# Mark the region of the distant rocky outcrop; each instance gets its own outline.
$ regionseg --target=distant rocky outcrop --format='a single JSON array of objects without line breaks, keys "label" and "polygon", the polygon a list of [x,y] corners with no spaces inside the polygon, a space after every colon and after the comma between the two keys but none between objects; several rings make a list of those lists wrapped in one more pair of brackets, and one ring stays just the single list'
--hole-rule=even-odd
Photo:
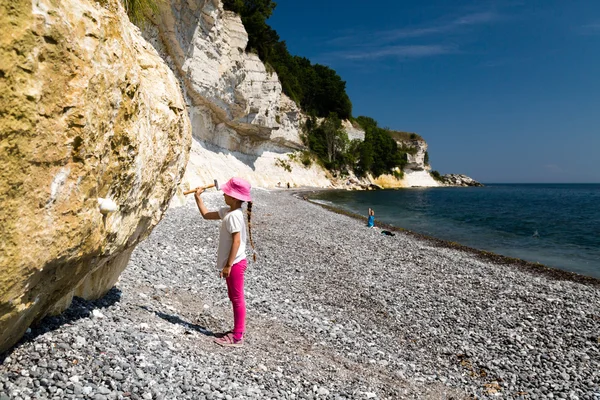
[{"label": "distant rocky outcrop", "polygon": [[[398,169],[397,175],[386,174],[376,178],[370,177],[371,181],[384,188],[417,187],[459,186],[483,186],[482,184],[465,175],[459,174],[449,174],[437,177],[432,176],[432,170],[426,156],[428,147],[426,141],[417,135],[403,132],[392,132],[398,146],[406,151],[407,157],[407,162],[401,174]],[[400,179],[398,175],[402,176]]]},{"label": "distant rocky outcrop", "polygon": [[382,175],[376,178],[372,178],[373,183],[385,188],[418,187],[434,187],[442,185],[430,175],[431,166],[425,161],[428,146],[426,142],[419,137],[413,138],[407,137],[405,138],[395,138],[397,145],[401,148],[407,150],[407,163],[402,171],[398,170],[395,175],[390,174]]},{"label": "distant rocky outcrop", "polygon": [[444,184],[448,186],[480,187],[483,187],[484,185],[463,174],[446,174],[442,176],[441,175],[441,179]]},{"label": "distant rocky outcrop", "polygon": [[73,295],[91,299],[104,295],[113,285],[124,268],[135,245],[149,233],[161,218],[184,172],[191,142],[190,122],[176,78],[151,45],[142,38],[138,28],[130,23],[118,0],[93,1],[81,0],[38,0],[31,2],[9,1],[0,3],[0,146],[0,313],[0,353],[16,342],[31,323],[49,313],[59,312],[68,306]]},{"label": "distant rocky outcrop", "polygon": [[435,187],[441,185],[430,175],[431,167],[426,157],[428,146],[426,141],[420,138],[413,139],[408,139],[397,141],[398,145],[405,148],[414,150],[407,153],[407,163],[404,169],[404,176],[403,181],[407,187]]}]

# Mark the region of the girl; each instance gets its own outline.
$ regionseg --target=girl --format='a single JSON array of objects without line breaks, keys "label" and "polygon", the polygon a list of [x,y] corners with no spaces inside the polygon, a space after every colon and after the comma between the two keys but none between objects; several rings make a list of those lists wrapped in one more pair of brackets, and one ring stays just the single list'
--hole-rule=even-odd
[{"label": "girl", "polygon": [[248,229],[250,233],[250,243],[254,249],[251,233],[251,219],[252,203],[250,194],[251,184],[242,179],[233,177],[221,187],[227,207],[223,207],[216,211],[209,212],[203,202],[201,195],[204,189],[199,187],[195,193],[195,199],[200,212],[204,219],[211,220],[221,219],[217,262],[217,266],[220,271],[220,277],[226,280],[228,295],[233,307],[234,321],[233,331],[227,333],[222,337],[215,339],[215,343],[222,346],[241,347],[243,343],[243,337],[245,330],[245,319],[246,311],[244,295],[244,274],[247,266],[246,253],[246,240],[247,236],[242,209],[243,202],[248,202],[247,210],[248,214]]}]

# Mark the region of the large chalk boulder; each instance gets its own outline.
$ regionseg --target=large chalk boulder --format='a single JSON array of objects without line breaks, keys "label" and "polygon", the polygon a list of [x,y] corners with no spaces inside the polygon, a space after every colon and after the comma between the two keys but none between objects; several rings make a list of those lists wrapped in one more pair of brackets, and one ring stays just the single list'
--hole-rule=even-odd
[{"label": "large chalk boulder", "polygon": [[[135,245],[148,234],[161,218],[183,174],[191,144],[191,125],[177,80],[153,47],[142,38],[138,28],[130,23],[118,0],[89,1],[85,0],[16,0],[0,2],[0,166],[0,328],[0,352],[15,344],[31,323],[49,313],[64,310],[74,294],[89,299],[100,297],[111,288],[124,268]],[[99,199],[107,199],[103,205],[106,213],[100,212]],[[114,204],[116,211],[109,212]]]}]

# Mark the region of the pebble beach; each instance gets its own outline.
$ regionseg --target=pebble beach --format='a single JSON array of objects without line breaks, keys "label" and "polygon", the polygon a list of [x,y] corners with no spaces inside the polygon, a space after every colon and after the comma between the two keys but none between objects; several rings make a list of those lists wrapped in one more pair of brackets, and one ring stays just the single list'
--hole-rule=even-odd
[{"label": "pebble beach", "polygon": [[[185,206],[170,209],[151,235],[137,247],[118,284],[101,300],[87,301],[77,298],[66,312],[56,317],[48,317],[31,329],[19,344],[0,357],[0,400],[15,399],[460,399],[561,399],[600,400],[600,281],[525,267],[520,263],[481,257],[474,252],[399,231],[393,237],[381,234],[382,228],[368,229],[364,221],[333,212],[286,190],[270,191],[255,189],[252,228],[258,261],[249,261],[246,274],[247,334],[242,348],[222,348],[213,343],[215,336],[232,328],[233,317],[226,287],[215,266],[219,221],[203,221],[190,195]],[[209,209],[224,205],[221,193],[202,194]]]}]

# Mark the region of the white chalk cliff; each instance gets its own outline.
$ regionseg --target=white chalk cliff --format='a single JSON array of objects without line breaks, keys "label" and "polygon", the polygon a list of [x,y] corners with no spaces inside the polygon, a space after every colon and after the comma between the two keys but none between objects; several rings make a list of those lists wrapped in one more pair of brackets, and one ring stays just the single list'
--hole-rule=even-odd
[{"label": "white chalk cliff", "polygon": [[412,140],[407,140],[399,142],[399,145],[415,149],[415,154],[407,153],[407,163],[404,169],[404,177],[403,181],[406,187],[431,187],[442,186],[439,182],[432,178],[430,174],[431,166],[425,162],[425,156],[427,152],[428,145],[423,139],[416,139]]},{"label": "white chalk cliff", "polygon": [[430,175],[431,168],[429,164],[425,162],[425,156],[428,146],[424,140],[419,139],[396,140],[399,147],[412,150],[407,155],[407,163],[404,168],[403,173],[401,180],[390,174],[382,175],[376,178],[372,178],[375,184],[385,188],[420,187],[433,187],[442,186],[444,185],[437,181]]},{"label": "white chalk cliff", "polygon": [[[245,52],[248,37],[239,16],[224,9],[220,0],[172,0],[163,4],[152,26],[145,30],[145,35],[172,68],[179,80],[187,103],[193,134],[192,150],[181,189],[209,183],[214,179],[225,181],[232,176],[242,176],[256,186],[272,187],[289,182],[292,186],[344,187],[343,180],[332,179],[329,173],[313,163],[308,169],[292,153],[306,149],[300,138],[302,123],[306,118],[294,102],[284,94],[276,73],[268,70],[256,54]],[[406,144],[419,150],[415,155],[411,155],[402,180],[391,176],[383,176],[370,181],[384,187],[440,186],[429,174],[430,167],[423,162],[427,144],[421,140]],[[364,131],[347,121],[342,122],[350,140],[364,140]],[[180,190],[173,203],[178,205],[184,200]],[[364,182],[356,187],[366,187]]]},{"label": "white chalk cliff", "polygon": [[[173,0],[162,5],[154,26],[146,30],[145,35],[169,64],[179,79],[187,104],[193,132],[192,148],[182,187],[193,187],[217,180],[223,182],[233,176],[245,177],[255,186],[274,187],[280,182],[294,185],[325,187],[330,186],[327,172],[314,164],[308,168],[288,156],[292,153],[305,148],[300,138],[300,125],[304,118],[296,104],[284,95],[276,73],[268,71],[257,55],[245,52],[248,36],[238,15],[224,10],[219,0]],[[180,191],[175,203],[182,200]]]}]

